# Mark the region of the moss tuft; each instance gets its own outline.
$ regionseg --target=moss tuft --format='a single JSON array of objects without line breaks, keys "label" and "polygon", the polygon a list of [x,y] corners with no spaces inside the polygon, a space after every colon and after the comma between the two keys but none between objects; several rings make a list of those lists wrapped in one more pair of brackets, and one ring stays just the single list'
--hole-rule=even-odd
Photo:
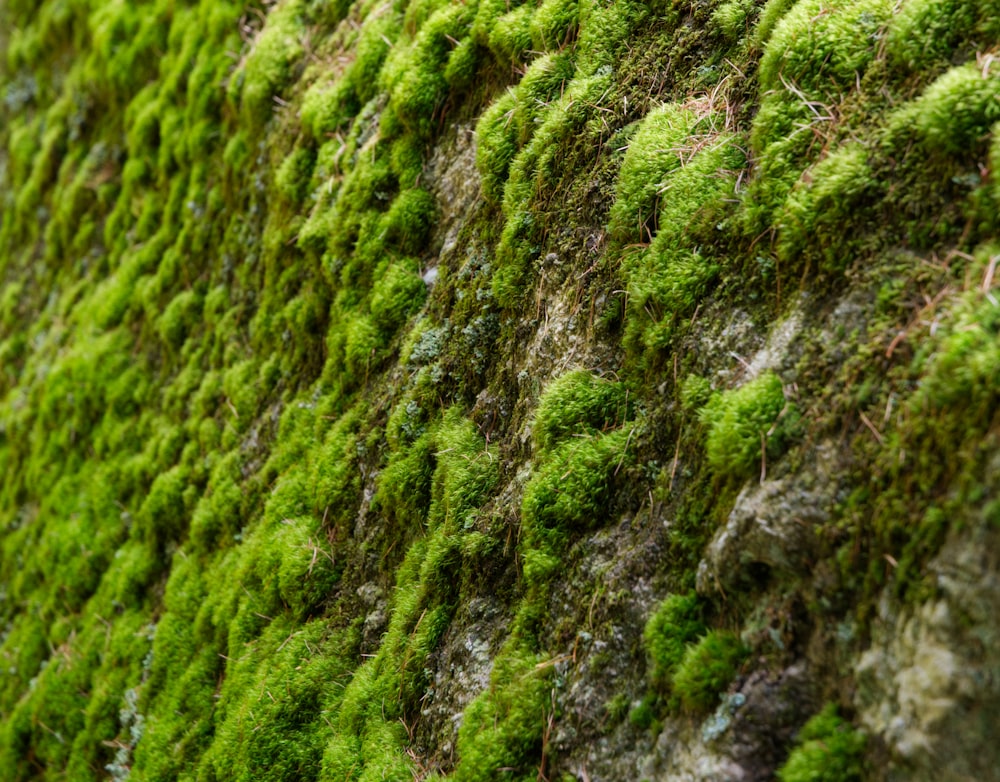
[{"label": "moss tuft", "polygon": [[651,681],[662,688],[669,690],[676,670],[684,658],[687,646],[705,634],[707,629],[702,620],[702,608],[695,593],[669,595],[650,617],[644,629],[645,646],[652,663]]},{"label": "moss tuft", "polygon": [[736,389],[714,395],[700,411],[700,419],[707,427],[706,451],[709,464],[721,475],[742,478],[760,468],[763,458],[774,458],[779,454],[794,423],[794,408],[786,402],[780,378],[771,373],[766,373]]},{"label": "moss tuft", "polygon": [[722,631],[710,631],[697,642],[688,646],[674,673],[672,684],[674,697],[683,709],[692,712],[706,712],[717,705],[721,695],[729,686],[748,654],[748,650],[734,634]]},{"label": "moss tuft", "polygon": [[533,422],[533,439],[540,454],[550,451],[560,443],[574,435],[590,435],[620,426],[628,418],[627,401],[627,391],[622,384],[601,378],[585,370],[575,370],[562,375],[551,383],[543,393]]},{"label": "moss tuft", "polygon": [[777,778],[782,782],[856,782],[862,778],[862,755],[866,742],[865,737],[854,729],[837,714],[836,704],[828,704],[824,709],[809,720],[799,733],[795,747],[784,764],[777,772]]}]

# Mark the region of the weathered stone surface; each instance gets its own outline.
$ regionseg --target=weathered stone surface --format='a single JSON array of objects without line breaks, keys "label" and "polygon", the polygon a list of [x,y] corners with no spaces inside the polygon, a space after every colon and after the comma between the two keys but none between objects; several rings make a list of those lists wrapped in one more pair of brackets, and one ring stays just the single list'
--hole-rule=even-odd
[{"label": "weathered stone surface", "polygon": [[858,691],[855,699],[862,725],[886,744],[892,762],[886,776],[892,781],[961,782],[996,779],[1000,765],[1000,745],[985,738],[993,736],[1000,717],[1000,633],[996,620],[1000,612],[1000,537],[995,530],[983,528],[954,532],[931,565],[938,595],[917,606],[903,606],[887,597],[883,599],[869,649],[862,654],[856,664]]}]

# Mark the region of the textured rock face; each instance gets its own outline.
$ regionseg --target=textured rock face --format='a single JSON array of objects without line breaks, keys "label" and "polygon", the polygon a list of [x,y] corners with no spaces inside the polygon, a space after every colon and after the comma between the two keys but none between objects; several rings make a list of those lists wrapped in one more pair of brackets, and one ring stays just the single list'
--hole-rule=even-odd
[{"label": "textured rock face", "polygon": [[882,605],[870,648],[859,657],[856,669],[858,684],[856,700],[862,725],[885,741],[891,762],[886,778],[967,780],[994,778],[997,767],[997,748],[976,738],[997,719],[997,685],[1000,666],[994,627],[989,619],[1000,607],[1000,583],[997,578],[997,532],[980,529],[953,536],[929,566],[936,580],[937,596],[917,606],[903,608],[887,600]]},{"label": "textured rock face", "polygon": [[454,779],[458,782],[985,780],[997,778],[1000,683],[998,501],[1000,330],[996,267],[1000,256],[1000,5],[994,0],[717,0],[685,4],[655,0],[299,0],[114,3],[10,0],[0,5],[0,663],[0,778],[12,779],[358,782]]}]

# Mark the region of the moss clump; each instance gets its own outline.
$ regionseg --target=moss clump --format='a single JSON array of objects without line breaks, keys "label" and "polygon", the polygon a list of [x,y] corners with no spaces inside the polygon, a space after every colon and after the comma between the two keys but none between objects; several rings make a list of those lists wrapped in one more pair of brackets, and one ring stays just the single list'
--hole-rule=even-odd
[{"label": "moss clump", "polygon": [[255,126],[260,126],[269,119],[276,105],[274,100],[293,78],[295,65],[303,53],[302,42],[304,31],[302,24],[302,3],[297,0],[281,3],[268,17],[264,28],[254,42],[253,50],[245,62],[241,77],[232,79],[229,87],[231,98],[239,96],[249,122]]},{"label": "moss clump", "polygon": [[392,263],[379,275],[372,292],[369,306],[375,326],[386,339],[395,334],[409,315],[420,307],[426,295],[426,287],[417,270],[415,262]]},{"label": "moss clump", "polygon": [[458,759],[453,778],[458,782],[487,782],[512,771],[522,778],[535,778],[539,769],[545,725],[551,713],[550,684],[547,674],[552,670],[551,666],[540,667],[538,657],[522,650],[509,650],[498,658],[491,676],[491,687],[475,699],[466,710],[458,738]]},{"label": "moss clump", "polygon": [[627,403],[627,390],[623,384],[601,378],[585,370],[575,370],[562,375],[551,383],[544,391],[534,418],[533,436],[536,447],[540,452],[549,451],[562,441],[574,435],[586,435],[607,430],[623,423],[628,418]]},{"label": "moss clump", "polygon": [[714,235],[735,192],[737,177],[746,162],[733,137],[715,124],[722,121],[709,106],[665,104],[644,117],[630,142],[617,185],[615,202],[610,214],[611,233],[623,247],[624,265],[629,285],[629,313],[626,342],[638,349],[665,347],[678,320],[693,309],[721,268],[697,240]]},{"label": "moss clump", "polygon": [[780,378],[772,373],[766,373],[738,388],[714,395],[699,413],[700,421],[707,426],[706,451],[709,464],[721,475],[743,478],[761,466],[763,459],[776,457],[780,453],[786,439],[794,427],[795,411],[786,401]]},{"label": "moss clump", "polygon": [[792,7],[797,0],[767,0],[760,13],[754,35],[754,41],[759,46],[765,45],[770,37],[776,26]]},{"label": "moss clump", "polygon": [[843,252],[842,224],[846,221],[857,216],[864,207],[866,201],[877,189],[866,151],[860,144],[846,144],[809,169],[808,174],[792,191],[778,218],[779,231],[777,249],[778,260],[786,270],[803,264],[803,259],[811,259],[819,251],[821,268],[827,271],[841,271],[850,256]]},{"label": "moss clump", "polygon": [[410,48],[397,47],[397,51],[387,61],[380,75],[380,83],[388,90],[390,97],[389,111],[381,119],[382,131],[390,137],[398,135],[391,123],[398,121],[405,132],[410,132],[423,139],[432,135],[440,107],[448,93],[449,85],[445,71],[453,50],[462,39],[467,37],[471,11],[463,4],[446,5],[433,13],[421,27]]},{"label": "moss clump", "polygon": [[[886,0],[852,0],[833,9],[823,9],[822,0],[801,0],[777,24],[768,42],[760,67],[761,89],[778,89],[784,84],[802,91],[807,95],[825,96],[838,85],[849,85],[871,62],[875,55],[879,31],[892,12],[892,4]],[[790,107],[795,107],[795,100],[785,100]]]},{"label": "moss clump", "polygon": [[275,183],[279,193],[292,203],[297,204],[301,203],[309,193],[309,187],[315,162],[315,155],[313,151],[303,146],[293,151],[282,163],[277,170],[275,177]]},{"label": "moss clump", "polygon": [[489,32],[487,39],[489,48],[500,63],[513,67],[523,66],[529,58],[532,45],[532,33],[531,24],[533,16],[533,9],[529,3],[515,7],[495,20]]},{"label": "moss clump", "polygon": [[522,508],[526,524],[534,528],[556,530],[588,529],[601,524],[611,496],[611,482],[615,474],[629,458],[625,445],[634,433],[632,428],[575,438],[566,442],[547,455],[540,469],[526,486]]},{"label": "moss clump", "polygon": [[542,200],[556,178],[564,148],[568,145],[581,143],[581,139],[595,139],[601,136],[604,127],[595,116],[600,106],[611,100],[612,84],[607,74],[588,77],[577,76],[548,108],[527,145],[518,153],[511,165],[509,178],[504,188],[503,209],[505,221],[496,250],[497,267],[492,284],[493,292],[501,306],[514,307],[523,300],[528,282],[533,276],[533,263],[539,254],[544,227],[533,207],[537,198]]},{"label": "moss clump", "polygon": [[717,705],[720,696],[730,684],[747,656],[749,651],[734,634],[722,631],[710,631],[697,642],[687,647],[674,673],[672,681],[673,696],[683,709],[693,712],[705,712]]},{"label": "moss clump", "polygon": [[622,242],[649,242],[657,230],[661,195],[668,191],[667,175],[680,168],[685,159],[685,146],[699,120],[694,113],[675,104],[667,103],[651,111],[643,118],[629,144],[617,182],[615,202],[610,215],[610,226]]},{"label": "moss clump", "polygon": [[580,0],[542,0],[532,15],[530,26],[532,41],[535,51],[551,51],[568,45],[576,35],[579,23],[579,10]]},{"label": "moss clump", "polygon": [[573,60],[567,55],[546,54],[533,61],[516,87],[509,89],[490,105],[480,119],[476,129],[477,143],[477,167],[481,175],[484,195],[494,202],[500,202],[515,156],[530,141],[551,104],[556,101],[569,84],[574,72]]},{"label": "moss clump", "polygon": [[864,735],[855,730],[839,716],[835,704],[828,704],[822,711],[810,719],[798,734],[795,747],[784,764],[777,772],[777,778],[782,782],[856,782],[862,779],[862,756],[866,741]]},{"label": "moss clump", "polygon": [[738,0],[731,0],[720,5],[712,12],[711,21],[713,28],[725,39],[736,40],[748,30],[748,16],[753,7],[751,3]]},{"label": "moss clump", "polygon": [[911,0],[900,7],[889,24],[886,36],[888,56],[894,63],[910,71],[926,71],[933,72],[935,68],[952,64],[955,51],[973,52],[981,50],[986,41],[995,38],[998,23],[995,4],[970,0]]},{"label": "moss clump", "polygon": [[696,412],[710,401],[712,392],[711,383],[708,379],[696,374],[689,374],[680,385],[679,392],[679,400],[682,407],[686,412]]},{"label": "moss clump", "polygon": [[427,241],[436,215],[437,206],[433,196],[424,189],[415,187],[401,193],[393,202],[383,219],[383,239],[387,244],[397,247],[403,254],[414,255],[428,253]]},{"label": "moss clump", "polygon": [[687,646],[706,633],[707,628],[702,620],[702,607],[695,593],[669,595],[650,617],[645,626],[644,635],[646,649],[652,664],[651,680],[662,689],[668,689],[673,681],[674,674],[684,657]]},{"label": "moss clump", "polygon": [[918,98],[891,116],[888,122],[888,136],[893,139],[916,138],[927,154],[959,156],[979,144],[988,137],[991,128],[1000,118],[1000,107],[996,98],[1000,75],[1000,69],[984,68],[974,61],[950,69],[933,82]]},{"label": "moss clump", "polygon": [[883,27],[891,15],[893,4],[884,0],[854,0],[827,11],[820,0],[798,2],[786,14],[784,2],[773,0],[762,13],[758,36],[773,17],[781,16],[768,38],[759,72],[762,100],[751,131],[751,152],[760,165],[749,190],[750,202],[744,216],[748,229],[755,234],[767,228],[775,211],[781,206],[805,167],[819,156],[833,135],[837,108],[857,85],[878,54]]},{"label": "moss clump", "polygon": [[504,184],[507,180],[510,166],[518,150],[518,134],[513,115],[517,102],[516,92],[509,90],[493,102],[483,114],[476,127],[477,147],[476,153],[477,167],[482,178],[482,187],[484,196],[495,203],[499,203],[502,198]]}]

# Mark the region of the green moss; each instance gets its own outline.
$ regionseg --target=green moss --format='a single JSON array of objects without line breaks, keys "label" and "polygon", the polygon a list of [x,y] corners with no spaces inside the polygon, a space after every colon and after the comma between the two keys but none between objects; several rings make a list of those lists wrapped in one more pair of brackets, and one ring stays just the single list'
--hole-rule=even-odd
[{"label": "green moss", "polygon": [[648,248],[626,248],[625,264],[630,296],[627,341],[633,345],[656,349],[666,346],[678,319],[693,310],[719,272],[718,263],[704,252],[696,237],[711,237],[723,220],[728,202],[732,202],[738,174],[746,162],[733,136],[713,127],[717,117],[709,111],[700,117],[689,108],[668,104],[648,114],[639,126],[626,152],[611,214],[611,230],[619,243],[649,243]]},{"label": "green moss", "polygon": [[581,76],[592,76],[613,68],[628,44],[629,36],[649,22],[652,16],[665,15],[671,24],[677,19],[678,13],[673,3],[656,0],[652,2],[639,2],[627,0],[606,4],[597,0],[580,0],[580,29],[578,39],[578,58],[581,64]]},{"label": "green moss", "polygon": [[530,26],[533,48],[538,51],[548,51],[562,48],[570,44],[576,35],[579,24],[579,0],[542,0],[532,15]]},{"label": "green moss", "polygon": [[861,145],[847,144],[810,168],[797,187],[793,189],[778,219],[779,233],[777,247],[779,262],[786,271],[802,265],[803,260],[813,258],[818,249],[822,268],[828,271],[841,271],[849,256],[843,249],[844,240],[842,225],[856,218],[877,187],[869,164],[867,151]]},{"label": "green moss", "polygon": [[304,147],[299,147],[290,154],[277,170],[275,177],[275,185],[283,197],[293,203],[301,203],[308,194],[315,158],[312,150]]},{"label": "green moss", "polygon": [[621,384],[600,378],[585,370],[575,370],[562,375],[551,383],[544,391],[534,418],[533,429],[533,438],[539,453],[545,453],[572,436],[589,435],[616,427],[625,421],[628,417],[626,388]]},{"label": "green moss", "polygon": [[472,87],[483,59],[483,52],[477,44],[469,38],[462,41],[454,48],[449,56],[444,72],[444,76],[451,90],[455,92],[462,92]]},{"label": "green moss", "polygon": [[383,219],[384,240],[387,244],[396,246],[405,254],[414,255],[425,254],[429,249],[427,245],[438,207],[432,194],[421,188],[414,188],[401,193],[394,201]]},{"label": "green moss", "polygon": [[762,460],[776,457],[780,452],[786,437],[794,425],[794,409],[786,401],[780,378],[771,373],[766,373],[738,388],[715,395],[700,411],[700,419],[707,427],[706,452],[709,464],[722,476],[744,477],[761,467]]},{"label": "green moss", "polygon": [[901,6],[890,22],[886,36],[888,58],[910,70],[933,69],[952,62],[955,50],[976,51],[977,39],[983,40],[988,37],[991,25],[995,31],[996,22],[995,7],[990,3],[978,3],[967,0],[914,0]]},{"label": "green moss", "polygon": [[889,137],[915,137],[929,155],[942,153],[957,156],[968,151],[987,137],[993,124],[1000,120],[1000,107],[995,99],[999,75],[973,62],[952,68],[937,79],[915,101],[893,114],[888,123]]},{"label": "green moss", "polygon": [[252,50],[238,75],[229,82],[230,98],[238,97],[248,120],[253,126],[260,126],[269,119],[276,105],[275,99],[293,78],[295,64],[303,54],[302,40],[303,30],[301,19],[302,3],[297,0],[289,0],[274,8],[268,16],[263,29],[254,41]]},{"label": "green moss", "polygon": [[809,720],[799,733],[795,747],[784,764],[777,772],[777,778],[782,782],[851,782],[862,779],[862,765],[861,758],[866,742],[865,737],[855,730],[838,715],[836,705],[831,703]]},{"label": "green moss", "polygon": [[490,27],[487,42],[490,50],[500,63],[513,67],[521,66],[529,59],[532,45],[532,19],[534,10],[530,4],[516,6],[495,20]]},{"label": "green moss", "polygon": [[550,702],[547,675],[552,666],[540,666],[537,657],[521,650],[512,649],[497,659],[491,675],[491,687],[476,698],[466,709],[457,744],[459,758],[453,777],[458,782],[484,782],[496,779],[498,774],[513,772],[524,778],[535,775],[541,761],[542,739]]},{"label": "green moss", "polygon": [[[420,29],[411,47],[395,61],[388,62],[380,77],[390,92],[390,109],[405,129],[423,138],[430,136],[435,129],[436,115],[448,91],[449,84],[445,74],[445,68],[456,45],[466,34],[471,14],[465,5],[455,4],[438,9]],[[382,117],[383,131],[387,121]]]},{"label": "green moss", "polygon": [[530,141],[517,155],[511,165],[510,176],[504,188],[503,212],[506,219],[496,251],[497,267],[492,286],[494,294],[502,306],[513,307],[521,302],[533,270],[532,266],[540,251],[540,241],[544,228],[532,207],[534,200],[546,192],[555,178],[564,145],[571,142],[580,143],[581,138],[599,138],[604,128],[602,119],[595,118],[602,104],[611,101],[612,84],[607,74],[583,78],[576,77],[548,109]]},{"label": "green moss", "polygon": [[661,724],[658,720],[656,712],[656,698],[650,694],[645,697],[635,706],[630,710],[628,715],[630,724],[641,730],[649,730],[654,733]]},{"label": "green moss", "polygon": [[518,148],[517,140],[518,136],[517,128],[513,120],[513,114],[517,101],[516,94],[512,91],[508,91],[490,105],[479,120],[476,129],[477,146],[476,153],[477,167],[482,178],[483,195],[495,202],[499,202],[502,198],[504,184],[508,176],[510,167]]},{"label": "green moss", "polygon": [[708,379],[691,373],[683,381],[679,390],[681,405],[686,412],[694,412],[708,403],[712,392],[711,383]]},{"label": "green moss", "polygon": [[179,464],[157,476],[151,487],[148,494],[136,518],[136,530],[144,541],[163,549],[170,541],[178,541],[187,528],[186,492],[188,488],[186,470]]},{"label": "green moss", "polygon": [[569,57],[557,55],[545,55],[533,60],[518,85],[504,93],[487,108],[477,124],[476,133],[477,144],[476,155],[477,167],[482,178],[482,188],[485,196],[493,202],[501,201],[512,163],[519,150],[530,141],[547,109],[564,91],[573,75],[573,63]]},{"label": "green moss", "polygon": [[748,654],[748,650],[735,635],[722,631],[710,631],[697,642],[688,646],[674,672],[672,683],[674,696],[684,710],[694,712],[705,712],[716,706],[722,693],[727,689]]},{"label": "green moss", "polygon": [[632,462],[628,445],[636,432],[633,427],[607,433],[572,438],[549,453],[525,487],[521,510],[529,550],[526,555],[525,576],[529,582],[544,582],[558,564],[557,558],[569,535],[602,526],[607,520],[615,476]]},{"label": "green moss", "polygon": [[[996,522],[990,493],[997,323],[987,284],[996,251],[995,67],[996,4],[953,0],[827,3],[770,0],[750,41],[754,4],[573,0],[448,2],[282,0],[255,8],[226,1],[115,3],[13,0],[0,6],[0,578],[0,766],[10,778],[255,779],[435,779],[420,751],[435,753],[436,717],[424,713],[442,664],[441,643],[468,630],[473,600],[488,594],[511,617],[487,687],[465,711],[454,758],[456,779],[566,777],[552,738],[566,684],[562,662],[576,619],[551,615],[560,572],[575,606],[576,569],[606,522],[669,515],[662,563],[645,560],[650,582],[689,587],[710,530],[762,458],[778,458],[794,427],[775,376],[712,397],[709,380],[719,368],[691,315],[741,310],[762,325],[783,305],[774,280],[835,273],[835,288],[878,282],[878,311],[865,346],[848,334],[820,365],[804,358],[795,379],[818,439],[835,417],[866,481],[843,475],[848,498],[825,539],[838,547],[844,599],[862,615],[885,586],[908,601],[929,593],[928,558],[961,525]],[[667,697],[696,712],[711,707],[739,664],[730,635],[706,632],[693,595],[671,595],[646,624],[652,690],[631,713],[633,724],[656,729]],[[557,297],[573,306],[569,348],[623,382],[576,370],[559,376],[542,394],[527,443],[525,380],[501,358],[526,339]],[[440,156],[477,116],[477,162],[487,203],[470,210],[440,259],[431,243],[454,173]],[[837,723],[804,734],[786,769],[839,768],[821,752],[851,733]],[[878,424],[885,445],[850,430],[860,403]],[[910,303],[959,287],[936,304],[929,336]],[[700,407],[708,440],[704,466],[687,416]],[[606,608],[599,593],[585,619],[596,637]],[[630,701],[620,693],[607,715],[620,724]],[[630,424],[630,407],[649,410],[650,426]],[[428,266],[440,272],[430,293],[419,275]],[[523,489],[520,523],[509,501]],[[825,298],[805,319],[826,318]]]},{"label": "green moss", "polygon": [[769,39],[761,62],[759,78],[762,90],[781,89],[783,85],[791,85],[810,97],[829,96],[839,86],[850,85],[874,59],[880,27],[889,19],[892,5],[884,0],[853,0],[823,14],[822,0],[803,0],[795,5],[777,24]]},{"label": "green moss", "polygon": [[705,634],[706,628],[701,617],[702,609],[696,594],[669,595],[650,617],[644,629],[645,646],[652,664],[651,680],[661,688],[669,689],[676,671],[684,658],[687,646]]},{"label": "green moss", "polygon": [[202,299],[195,291],[189,290],[180,293],[167,305],[157,323],[158,330],[163,339],[171,346],[177,348],[183,344],[190,332],[198,323],[202,309]]},{"label": "green moss", "polygon": [[[760,64],[759,80],[763,97],[751,131],[751,151],[760,162],[757,178],[751,182],[750,194],[753,204],[745,216],[749,230],[755,234],[766,229],[775,210],[779,208],[806,166],[820,154],[832,136],[837,107],[858,84],[878,55],[882,29],[891,14],[891,4],[882,0],[855,0],[824,14],[821,1],[798,2],[787,14],[782,4],[773,5],[775,15],[782,14],[767,42]],[[759,37],[770,18],[770,5],[762,13]]]},{"label": "green moss", "polygon": [[675,104],[667,103],[653,110],[644,117],[629,144],[616,186],[615,202],[610,215],[611,228],[622,242],[648,242],[657,231],[660,196],[668,189],[667,176],[680,167],[684,159],[685,143],[699,121],[693,113]]},{"label": "green moss", "polygon": [[767,42],[778,23],[795,4],[796,0],[767,0],[760,13],[754,35],[755,43],[759,46],[764,46]]},{"label": "green moss", "polygon": [[711,22],[714,29],[725,39],[734,40],[739,39],[748,29],[748,16],[753,5],[739,0],[731,0],[718,6],[712,13]]}]

